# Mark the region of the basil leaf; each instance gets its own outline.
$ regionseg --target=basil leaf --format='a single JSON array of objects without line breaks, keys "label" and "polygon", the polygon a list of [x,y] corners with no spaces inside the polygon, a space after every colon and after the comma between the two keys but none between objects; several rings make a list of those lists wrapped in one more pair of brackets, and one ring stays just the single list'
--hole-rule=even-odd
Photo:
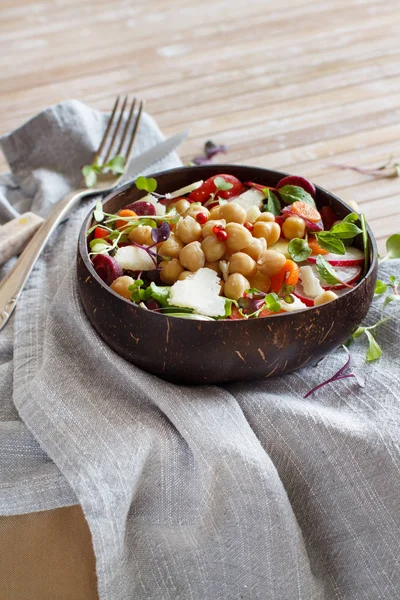
[{"label": "basil leaf", "polygon": [[352,223],[342,221],[342,222],[337,224],[332,227],[329,233],[335,235],[341,239],[351,239],[363,232],[359,227]]},{"label": "basil leaf", "polygon": [[217,190],[219,190],[223,191],[231,189],[234,185],[232,183],[228,182],[222,177],[216,176],[213,181],[215,185]]},{"label": "basil leaf", "polygon": [[294,262],[303,262],[311,255],[312,251],[305,239],[295,238],[289,242],[288,247],[288,251],[291,257]]},{"label": "basil leaf", "polygon": [[315,236],[319,245],[324,249],[331,253],[337,254],[344,255],[346,251],[343,242],[335,235],[330,232],[324,232],[316,233]]},{"label": "basil leaf", "polygon": [[388,285],[383,283],[381,280],[377,280],[375,290],[375,295],[380,295],[386,292],[388,287]]},{"label": "basil leaf", "polygon": [[276,216],[280,214],[281,210],[281,205],[279,199],[276,194],[271,191],[267,188],[263,188],[263,193],[266,195],[267,201],[263,206],[263,210],[271,213]]},{"label": "basil leaf", "polygon": [[317,268],[320,279],[323,279],[327,284],[334,285],[341,282],[336,273],[334,269],[322,256],[323,255],[318,255],[316,261]]},{"label": "basil leaf", "polygon": [[298,186],[288,185],[279,188],[279,194],[283,201],[287,204],[291,204],[297,201],[302,201],[307,203],[316,208],[315,202],[311,195],[302,188]]},{"label": "basil leaf", "polygon": [[156,300],[161,306],[165,307],[169,306],[168,301],[170,294],[170,286],[159,286],[152,282],[149,287],[152,298]]},{"label": "basil leaf", "polygon": [[359,216],[357,213],[353,212],[344,217],[342,221],[345,222],[355,222],[359,220]]},{"label": "basil leaf", "polygon": [[389,259],[400,258],[400,234],[394,234],[388,238],[386,242],[386,246],[387,252]]},{"label": "basil leaf", "polygon": [[365,332],[368,338],[369,343],[369,347],[367,352],[366,357],[367,362],[371,362],[376,360],[380,358],[381,357],[383,353],[381,348],[377,342],[376,341],[373,335],[366,328]]}]

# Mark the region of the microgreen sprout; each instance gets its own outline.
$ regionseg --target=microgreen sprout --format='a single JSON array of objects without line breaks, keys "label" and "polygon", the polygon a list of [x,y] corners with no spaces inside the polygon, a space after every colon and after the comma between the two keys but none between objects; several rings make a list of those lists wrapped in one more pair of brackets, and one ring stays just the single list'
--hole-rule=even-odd
[{"label": "microgreen sprout", "polygon": [[115,155],[111,160],[106,163],[102,164],[99,163],[99,158],[96,158],[92,164],[83,166],[81,170],[82,174],[84,178],[86,187],[91,188],[96,184],[98,176],[99,175],[110,171],[117,175],[123,175],[125,168],[125,158],[120,155]]},{"label": "microgreen sprout", "polygon": [[347,354],[347,358],[345,363],[333,376],[319,384],[310,390],[303,398],[307,398],[321,388],[326,385],[343,379],[354,378],[360,387],[365,387],[365,381],[358,375],[353,371],[351,371],[346,373],[344,372],[352,366],[352,360],[351,355],[348,349],[344,346],[341,346]]},{"label": "microgreen sprout", "polygon": [[327,165],[330,166],[335,167],[342,170],[349,170],[374,177],[380,177],[384,178],[399,177],[400,175],[400,163],[394,160],[392,155],[390,155],[387,162],[379,166],[374,168],[360,167],[350,165],[333,163]]},{"label": "microgreen sprout", "polygon": [[137,189],[140,190],[146,191],[149,193],[154,193],[157,188],[157,181],[153,178],[147,178],[143,176],[141,176],[136,179],[135,184]]},{"label": "microgreen sprout", "polygon": [[193,158],[190,162],[191,165],[202,165],[209,164],[214,156],[221,153],[226,154],[228,148],[224,145],[216,145],[210,140],[205,143],[204,148],[204,154]]}]

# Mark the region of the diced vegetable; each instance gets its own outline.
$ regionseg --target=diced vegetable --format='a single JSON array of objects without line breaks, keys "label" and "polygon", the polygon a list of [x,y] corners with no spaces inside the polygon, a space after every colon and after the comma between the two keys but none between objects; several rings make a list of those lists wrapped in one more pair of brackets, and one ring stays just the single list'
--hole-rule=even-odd
[{"label": "diced vegetable", "polygon": [[166,193],[165,196],[168,199],[175,199],[190,193],[200,188],[203,184],[203,180],[199,180],[199,181],[193,183],[189,185],[179,189],[171,193]]},{"label": "diced vegetable", "polygon": [[256,207],[261,210],[265,199],[265,195],[261,192],[256,189],[252,188],[233,198],[231,201],[243,207],[247,211],[253,207]]},{"label": "diced vegetable", "polygon": [[323,293],[324,289],[322,288],[319,280],[311,266],[302,266],[299,270],[302,285],[305,295],[314,298]]},{"label": "diced vegetable", "polygon": [[169,300],[170,305],[181,307],[191,308],[197,313],[213,317],[223,316],[225,313],[225,299],[220,295],[220,280],[216,272],[208,268],[201,268],[191,277],[177,282],[172,285]]},{"label": "diced vegetable", "polygon": [[116,253],[114,258],[123,269],[131,271],[148,271],[156,269],[156,265],[149,254],[143,249],[129,244],[128,246],[120,247]]}]

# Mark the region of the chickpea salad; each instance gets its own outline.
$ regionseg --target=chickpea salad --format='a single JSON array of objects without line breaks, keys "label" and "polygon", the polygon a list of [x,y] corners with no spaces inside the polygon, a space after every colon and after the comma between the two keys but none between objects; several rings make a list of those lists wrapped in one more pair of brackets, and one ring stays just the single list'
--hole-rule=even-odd
[{"label": "chickpea salad", "polygon": [[[242,182],[231,174],[218,174],[204,181],[197,181],[183,188],[164,194],[157,193],[156,179],[140,177],[136,180],[136,187],[144,192],[144,197],[113,214],[104,213],[101,201],[97,204],[93,214],[95,223],[88,232],[90,258],[97,274],[116,293],[144,309],[186,318],[204,320],[261,318],[280,313],[303,310],[333,301],[351,289],[365,273],[367,250],[366,222],[363,215],[352,213],[340,220],[330,206],[315,207],[316,189],[310,181],[300,176],[286,176],[273,187],[251,182]],[[363,240],[363,251],[352,244],[359,234]]]}]

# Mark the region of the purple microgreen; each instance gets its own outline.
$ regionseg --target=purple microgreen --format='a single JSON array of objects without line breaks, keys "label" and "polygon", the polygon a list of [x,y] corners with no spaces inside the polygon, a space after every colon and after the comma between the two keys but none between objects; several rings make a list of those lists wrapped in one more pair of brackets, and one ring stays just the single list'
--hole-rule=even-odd
[{"label": "purple microgreen", "polygon": [[204,148],[204,154],[196,157],[192,159],[191,163],[195,165],[202,165],[209,164],[213,157],[221,153],[226,154],[228,148],[224,145],[216,145],[210,140],[205,143]]},{"label": "purple microgreen", "polygon": [[310,390],[303,398],[308,398],[312,394],[324,386],[330,383],[344,379],[350,378],[354,378],[360,387],[364,387],[365,383],[363,379],[358,375],[356,375],[353,371],[349,373],[344,373],[345,370],[351,367],[351,362],[352,358],[350,353],[348,349],[343,345],[342,347],[348,355],[345,363],[333,376],[319,384]]},{"label": "purple microgreen", "polygon": [[164,222],[157,228],[153,228],[151,234],[153,241],[157,244],[165,241],[169,238],[171,230],[169,224],[165,222]]},{"label": "purple microgreen", "polygon": [[390,155],[387,162],[377,167],[372,168],[364,167],[359,167],[351,165],[336,163],[329,163],[328,166],[335,167],[342,170],[349,170],[374,177],[380,177],[384,178],[399,177],[400,175],[400,164],[394,161],[392,156]]}]

